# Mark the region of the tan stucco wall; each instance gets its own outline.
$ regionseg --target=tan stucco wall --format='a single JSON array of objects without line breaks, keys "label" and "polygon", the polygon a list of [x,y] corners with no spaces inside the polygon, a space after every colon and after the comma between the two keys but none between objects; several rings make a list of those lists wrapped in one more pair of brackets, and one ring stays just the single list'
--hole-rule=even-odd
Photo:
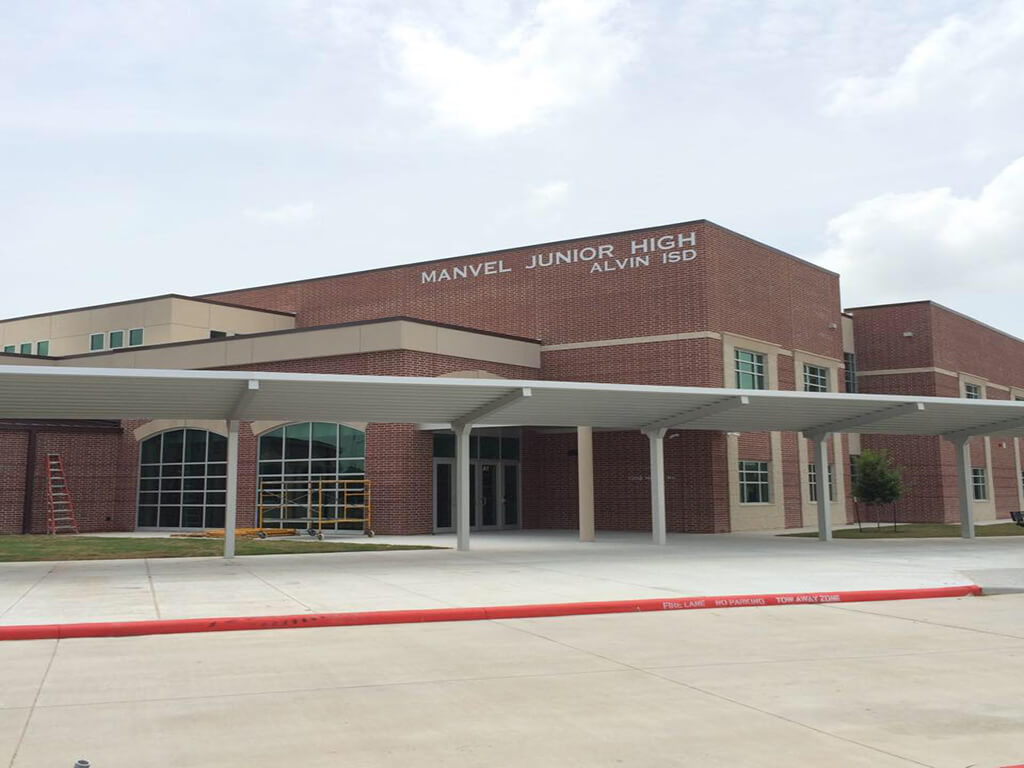
[{"label": "tan stucco wall", "polygon": [[0,347],[31,341],[35,352],[35,343],[42,340],[50,341],[49,355],[56,356],[90,353],[89,340],[91,334],[121,330],[126,332],[124,345],[128,345],[127,330],[143,328],[145,346],[208,338],[210,329],[233,333],[255,333],[294,328],[294,319],[290,316],[175,297],[153,299],[0,322]]},{"label": "tan stucco wall", "polygon": [[111,353],[56,361],[57,365],[130,368],[183,369],[209,368],[256,364],[277,361],[394,350],[413,350],[506,364],[540,368],[539,343],[437,327],[412,321],[395,320],[363,325],[303,330],[265,336],[240,336],[172,347],[152,348],[138,347]]}]

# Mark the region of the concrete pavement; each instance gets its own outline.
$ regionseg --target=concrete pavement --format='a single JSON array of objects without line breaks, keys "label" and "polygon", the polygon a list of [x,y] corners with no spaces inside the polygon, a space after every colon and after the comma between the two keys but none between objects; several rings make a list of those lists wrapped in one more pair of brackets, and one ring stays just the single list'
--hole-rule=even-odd
[{"label": "concrete pavement", "polygon": [[0,765],[33,768],[68,765],[84,757],[96,768],[125,768],[146,765],[231,766],[524,766],[806,766],[988,768],[1024,761],[1024,719],[1019,717],[1020,680],[1024,679],[1024,594],[992,597],[847,605],[593,616],[484,622],[0,643]]},{"label": "concrete pavement", "polygon": [[[1009,591],[1024,588],[1024,538],[835,541],[827,545],[811,539],[748,535],[672,535],[666,547],[654,547],[645,534],[601,533],[596,543],[580,544],[573,533],[526,531],[473,535],[473,551],[434,550],[243,557],[227,562],[217,558],[202,558],[0,564],[0,624],[5,625],[434,608],[784,592],[897,589],[991,583]],[[454,544],[452,536],[396,537],[402,543]]]}]

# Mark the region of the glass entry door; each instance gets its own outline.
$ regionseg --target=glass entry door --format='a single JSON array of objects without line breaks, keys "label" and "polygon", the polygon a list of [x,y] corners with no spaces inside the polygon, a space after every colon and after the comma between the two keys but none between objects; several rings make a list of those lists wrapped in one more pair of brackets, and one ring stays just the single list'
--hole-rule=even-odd
[{"label": "glass entry door", "polygon": [[[475,460],[470,462],[470,530],[494,530],[506,528],[518,528],[520,524],[519,503],[519,471],[518,462]],[[456,497],[455,472],[454,461],[447,459],[434,459],[434,528],[437,533],[455,531]]]}]

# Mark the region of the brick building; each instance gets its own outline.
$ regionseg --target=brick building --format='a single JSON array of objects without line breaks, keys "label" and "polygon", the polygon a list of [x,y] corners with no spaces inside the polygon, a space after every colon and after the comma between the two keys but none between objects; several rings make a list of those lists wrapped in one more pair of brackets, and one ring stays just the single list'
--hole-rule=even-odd
[{"label": "brick building", "polygon": [[[1024,343],[930,302],[840,310],[838,275],[704,220],[188,298],[176,294],[0,321],[0,359],[4,364],[109,367],[252,370],[414,376],[480,377],[841,392],[857,386],[862,392],[1000,398],[1024,397]],[[224,422],[158,421],[109,422],[0,422],[0,533],[45,530],[43,455],[54,450],[64,456],[84,531],[216,527],[224,521]],[[424,424],[244,423],[240,436],[239,524],[282,525],[309,515],[310,491],[321,478],[368,480],[373,488],[375,529],[383,533],[425,533],[451,530],[453,523],[452,435]],[[672,432],[666,442],[667,530],[710,533],[812,525],[819,479],[806,438],[792,433]],[[561,429],[505,428],[474,431],[471,494],[476,529],[577,527],[576,424]],[[854,519],[849,490],[849,456],[865,447],[886,447],[904,469],[911,490],[896,512],[904,520],[954,520],[958,518],[952,448],[940,439],[834,435],[827,480],[837,523]],[[647,440],[639,433],[597,432],[594,437],[596,520],[598,529],[650,530]],[[995,519],[1023,506],[1018,438],[978,438],[972,448],[977,520]]]}]

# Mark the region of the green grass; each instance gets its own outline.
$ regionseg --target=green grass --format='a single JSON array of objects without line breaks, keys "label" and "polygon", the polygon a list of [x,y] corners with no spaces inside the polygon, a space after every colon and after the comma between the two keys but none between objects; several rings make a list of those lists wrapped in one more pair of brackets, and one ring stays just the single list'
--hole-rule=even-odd
[{"label": "green grass", "polygon": [[[192,557],[215,557],[223,554],[223,539],[159,538],[133,538],[31,535],[2,535],[0,539],[0,562],[157,558]],[[300,554],[390,550],[437,549],[437,547],[338,541],[291,541],[271,538],[266,540],[240,539],[236,540],[236,555]]]},{"label": "green grass", "polygon": [[[833,538],[850,539],[934,538],[945,537],[960,537],[961,529],[959,524],[898,524],[894,532],[892,524],[882,523],[881,528],[876,527],[876,523],[865,523],[861,532],[857,528],[834,530]],[[977,537],[1008,536],[1024,535],[1024,528],[1012,523],[1002,523],[989,525],[978,525],[975,529]],[[783,534],[781,535],[796,537],[817,537],[817,532]]]}]

